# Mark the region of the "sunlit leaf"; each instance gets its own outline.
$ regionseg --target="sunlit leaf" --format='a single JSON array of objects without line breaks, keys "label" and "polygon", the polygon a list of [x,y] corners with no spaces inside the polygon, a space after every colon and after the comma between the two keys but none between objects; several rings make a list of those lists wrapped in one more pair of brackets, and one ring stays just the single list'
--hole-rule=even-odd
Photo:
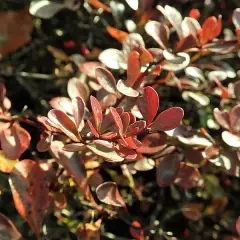
[{"label": "sunlit leaf", "polygon": [[7,158],[12,159],[14,160],[19,158],[23,152],[25,152],[29,146],[31,138],[30,134],[24,129],[15,123],[14,125],[7,129],[3,129],[0,133],[0,135],[1,147],[3,151]]},{"label": "sunlit leaf", "polygon": [[240,146],[240,137],[231,133],[227,131],[223,131],[222,134],[222,138],[225,143],[232,147],[234,147],[239,148]]},{"label": "sunlit leaf", "polygon": [[166,50],[164,50],[163,53],[164,56],[167,61],[168,62],[162,65],[162,69],[169,71],[179,71],[185,68],[189,65],[190,61],[190,58],[188,54],[183,52],[180,52],[175,55],[171,53]]},{"label": "sunlit leaf", "polygon": [[52,18],[56,13],[65,8],[64,4],[59,3],[46,0],[35,0],[37,1],[32,1],[30,7],[29,11],[31,14],[32,15],[40,18],[47,19]]},{"label": "sunlit leaf", "polygon": [[18,161],[18,159],[14,160],[7,158],[7,157],[1,149],[0,152],[0,171],[6,173],[10,173],[11,171]]},{"label": "sunlit leaf", "polygon": [[99,56],[99,59],[103,64],[112,69],[119,69],[123,67],[124,64],[126,68],[127,61],[124,54],[120,51],[116,49],[110,48],[101,52]]},{"label": "sunlit leaf", "polygon": [[232,20],[236,28],[240,28],[240,8],[236,8],[233,13],[232,18]]},{"label": "sunlit leaf", "polygon": [[191,103],[193,99],[195,101],[199,104],[203,106],[205,106],[209,105],[210,101],[209,97],[208,97],[204,94],[200,92],[194,92],[188,91],[184,91],[182,94],[183,99],[187,101],[191,101]]},{"label": "sunlit leaf", "polygon": [[9,177],[9,182],[11,189],[16,209],[24,220],[27,221],[33,232],[39,237],[41,232],[41,227],[45,212],[49,204],[49,195],[48,183],[46,180],[46,172],[43,171],[38,164],[31,160],[23,160],[15,165]]},{"label": "sunlit leaf", "polygon": [[125,159],[118,155],[114,149],[114,148],[113,144],[109,143],[108,141],[102,140],[96,140],[92,142],[93,143],[87,145],[88,150],[89,149],[98,156],[103,157],[106,161],[115,162],[120,162],[124,160]]},{"label": "sunlit leaf", "polygon": [[166,25],[156,21],[149,21],[145,26],[145,30],[149,36],[150,36],[159,44],[162,49],[166,49],[167,45],[168,45],[168,41],[170,33],[168,28]]},{"label": "sunlit leaf", "polygon": [[105,182],[97,187],[96,192],[98,198],[101,202],[118,207],[126,207],[124,201],[121,196],[118,190],[116,183],[112,182]]},{"label": "sunlit leaf", "polygon": [[85,104],[84,100],[80,97],[75,97],[77,98],[72,99],[72,102],[73,114],[77,129],[78,129],[80,125],[83,120],[85,112]]},{"label": "sunlit leaf", "polygon": [[125,0],[130,7],[134,10],[138,10],[139,2],[139,0]]},{"label": "sunlit leaf", "polygon": [[155,167],[155,163],[154,160],[153,160],[149,158],[145,158],[138,160],[134,165],[134,169],[136,169],[138,171],[147,171],[151,170]]},{"label": "sunlit leaf", "polygon": [[60,129],[70,138],[74,141],[77,142],[81,140],[81,138],[78,132],[78,130],[74,122],[70,119],[68,115],[61,111],[62,110],[53,109],[48,112],[48,118]]},{"label": "sunlit leaf", "polygon": [[121,80],[120,79],[117,83],[117,90],[122,94],[129,97],[136,97],[134,98],[138,97],[139,93],[138,91],[127,85],[126,84],[128,83],[126,83]]},{"label": "sunlit leaf", "polygon": [[81,79],[77,78],[71,78],[68,82],[67,88],[68,94],[71,98],[80,97],[81,97],[86,101],[87,101],[90,93],[89,89],[87,85],[81,82]]},{"label": "sunlit leaf", "polygon": [[102,67],[102,64],[99,62],[82,62],[84,63],[80,63],[79,66],[79,70],[83,73],[89,77],[94,78],[96,78],[96,70],[98,67]]},{"label": "sunlit leaf", "polygon": [[116,93],[116,81],[114,77],[111,72],[104,68],[100,67],[96,68],[96,77],[99,83],[107,92],[112,93]]}]

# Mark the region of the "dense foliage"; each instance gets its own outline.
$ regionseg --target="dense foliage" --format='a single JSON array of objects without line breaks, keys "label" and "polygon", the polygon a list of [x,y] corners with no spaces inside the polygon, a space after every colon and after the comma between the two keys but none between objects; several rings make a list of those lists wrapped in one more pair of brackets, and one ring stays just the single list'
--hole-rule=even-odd
[{"label": "dense foliage", "polygon": [[85,240],[114,239],[158,240],[163,239],[238,239],[240,235],[240,211],[238,202],[240,169],[240,86],[238,66],[240,39],[240,8],[232,8],[230,14],[225,1],[221,1],[222,15],[210,16],[204,9],[213,9],[215,3],[211,1],[195,5],[194,1],[180,1],[184,7],[180,11],[180,5],[150,0],[101,1],[95,0],[76,1],[72,0],[56,1],[39,0],[23,2],[21,6],[13,2],[11,10],[9,1],[0,6],[3,10],[0,14],[0,147],[0,239],[81,239]]}]

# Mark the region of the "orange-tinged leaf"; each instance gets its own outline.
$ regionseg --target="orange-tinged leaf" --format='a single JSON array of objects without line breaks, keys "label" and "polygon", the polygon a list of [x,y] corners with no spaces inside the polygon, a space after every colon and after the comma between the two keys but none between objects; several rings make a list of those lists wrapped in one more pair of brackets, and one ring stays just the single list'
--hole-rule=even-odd
[{"label": "orange-tinged leaf", "polygon": [[46,180],[46,174],[38,164],[31,160],[23,160],[15,165],[9,177],[9,182],[11,189],[16,209],[24,220],[27,221],[33,232],[39,237],[41,232],[41,227],[45,212],[49,204],[49,195],[48,183]]},{"label": "orange-tinged leaf", "polygon": [[26,151],[30,143],[31,137],[29,133],[24,129],[15,123],[14,125],[7,129],[1,130],[0,135],[1,147],[5,154],[9,159],[18,159],[21,155],[22,153]]},{"label": "orange-tinged leaf", "polygon": [[116,28],[109,26],[107,26],[106,29],[109,34],[114,38],[120,42],[121,44],[127,39],[128,35],[129,34],[125,32]]},{"label": "orange-tinged leaf", "polygon": [[6,217],[6,216],[1,213],[0,214],[0,239],[5,240],[23,240],[23,238],[21,234],[14,225],[11,220]]},{"label": "orange-tinged leaf", "polygon": [[100,218],[97,222],[93,223],[87,223],[79,227],[77,235],[78,235],[79,239],[84,240],[91,240],[89,239],[96,240],[100,240],[100,226],[102,221]]},{"label": "orange-tinged leaf", "polygon": [[141,68],[140,59],[140,54],[138,52],[134,51],[133,51],[129,54],[128,59],[127,76],[127,82],[126,80],[127,85],[132,86],[133,86],[138,77],[139,77]]},{"label": "orange-tinged leaf", "polygon": [[14,160],[12,160],[8,158],[7,157],[1,149],[0,151],[0,171],[6,173],[10,173],[13,168],[18,161],[18,159]]},{"label": "orange-tinged leaf", "polygon": [[30,41],[31,40],[32,24],[32,18],[30,14],[29,13],[28,8],[23,9],[25,10],[17,11],[11,11],[1,12],[0,15],[0,35],[6,36],[6,42],[1,45],[0,46],[0,54],[6,55],[7,54],[17,50],[19,48]]},{"label": "orange-tinged leaf", "polygon": [[188,219],[193,221],[197,221],[202,217],[202,213],[204,206],[202,203],[188,203],[183,206],[182,211],[183,215]]},{"label": "orange-tinged leaf", "polygon": [[106,5],[102,3],[98,0],[88,0],[89,3],[93,6],[98,9],[101,8],[105,11],[110,13],[111,11],[111,9]]},{"label": "orange-tinged leaf", "polygon": [[60,129],[70,138],[74,141],[77,142],[81,140],[81,138],[78,132],[77,126],[76,125],[68,116],[68,115],[63,112],[63,111],[55,109],[53,109],[48,112],[48,118]]},{"label": "orange-tinged leaf", "polygon": [[122,207],[126,208],[126,206],[120,194],[117,186],[115,182],[105,182],[97,187],[96,192],[98,198],[101,202],[118,207]]},{"label": "orange-tinged leaf", "polygon": [[213,34],[213,31],[216,27],[217,26],[217,22],[216,18],[212,16],[213,17],[208,17],[204,22],[202,26],[202,30],[200,38],[201,44],[206,44],[208,41],[214,39],[212,38]]},{"label": "orange-tinged leaf", "polygon": [[131,236],[135,238],[133,239],[140,240],[144,240],[144,231],[141,227],[141,224],[137,221],[133,221],[129,230],[131,235],[133,235]]}]

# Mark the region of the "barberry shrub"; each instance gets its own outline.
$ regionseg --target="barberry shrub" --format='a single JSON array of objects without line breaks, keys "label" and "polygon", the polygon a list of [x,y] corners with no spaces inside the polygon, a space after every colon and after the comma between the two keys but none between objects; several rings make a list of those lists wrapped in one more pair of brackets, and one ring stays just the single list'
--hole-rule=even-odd
[{"label": "barberry shrub", "polygon": [[[57,96],[48,101],[51,108],[45,116],[39,113],[29,116],[23,111],[19,114],[13,114],[5,85],[0,82],[0,171],[7,176],[15,207],[20,215],[38,239],[50,239],[48,221],[43,220],[45,216],[53,215],[57,220],[56,226],[65,226],[79,239],[100,239],[101,235],[109,239],[119,239],[114,234],[106,231],[108,222],[116,220],[126,223],[130,232],[125,234],[135,239],[167,239],[209,237],[204,231],[204,224],[209,219],[215,223],[214,239],[237,239],[239,232],[239,214],[226,210],[230,201],[236,201],[224,194],[224,187],[232,185],[237,192],[236,184],[240,175],[240,93],[236,70],[224,60],[236,55],[239,49],[240,8],[233,12],[232,18],[236,34],[223,37],[222,30],[222,16],[211,16],[199,22],[200,12],[193,8],[185,19],[177,9],[168,5],[152,7],[145,12],[144,5],[138,6],[138,1],[125,1],[138,15],[135,21],[128,19],[125,30],[110,26],[106,26],[106,33],[121,43],[122,50],[112,48],[104,49],[97,55],[84,50],[84,56],[77,54],[69,56],[53,46],[48,48],[55,58],[65,61],[70,61],[78,67],[77,74],[68,80],[65,96]],[[30,13],[41,18],[51,18],[59,11],[66,8],[77,11],[81,4],[66,3],[45,3],[49,1],[33,1],[30,7]],[[0,236],[4,239],[26,239],[7,216],[0,214]],[[185,109],[174,102],[162,105],[161,94],[163,88],[172,90],[197,111],[200,121],[191,119],[194,109]],[[176,232],[168,224],[169,220],[180,215],[184,218],[184,228]],[[110,15],[113,7],[96,0],[87,2],[95,8]],[[30,148],[45,154],[43,159],[24,157]],[[38,144],[33,144],[27,125],[31,125],[39,135]],[[148,172],[156,181],[146,182]],[[236,230],[231,226],[232,222],[236,224]],[[114,3],[120,10],[120,3]],[[225,233],[221,228],[228,229]],[[65,46],[74,44],[69,42]],[[172,199],[170,203],[165,199]]]}]

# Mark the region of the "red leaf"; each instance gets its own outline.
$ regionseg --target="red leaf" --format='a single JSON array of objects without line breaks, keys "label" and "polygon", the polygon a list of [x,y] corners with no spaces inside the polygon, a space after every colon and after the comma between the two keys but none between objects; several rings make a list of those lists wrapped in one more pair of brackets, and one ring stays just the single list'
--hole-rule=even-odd
[{"label": "red leaf", "polygon": [[140,121],[137,121],[128,126],[126,133],[126,136],[131,136],[136,135],[143,130],[146,126],[146,122],[142,120],[138,120]]},{"label": "red leaf", "polygon": [[61,111],[62,110],[53,109],[48,112],[48,117],[58,128],[62,130],[63,134],[64,133],[70,138],[74,141],[77,142],[81,140],[81,138],[78,132],[78,130],[74,122],[70,119],[68,115]]},{"label": "red leaf", "polygon": [[123,112],[125,113],[121,114],[121,116],[120,116],[122,121],[123,127],[123,133],[124,135],[126,131],[128,126],[129,126],[130,122],[130,117],[128,113],[127,112]]},{"label": "red leaf", "polygon": [[3,129],[0,133],[0,135],[1,147],[5,154],[9,159],[18,159],[22,154],[24,152],[27,150],[30,143],[31,137],[29,133],[24,129],[15,123],[14,125],[7,129]]},{"label": "red leaf", "polygon": [[85,111],[85,104],[84,100],[80,97],[75,97],[77,98],[72,99],[72,108],[73,108],[72,110],[73,114],[77,129],[78,129],[84,117]]},{"label": "red leaf", "polygon": [[172,184],[176,178],[180,168],[180,157],[178,153],[174,153],[174,154],[169,155],[160,159],[159,163],[156,170],[157,183],[160,187],[164,187],[168,186]]},{"label": "red leaf", "polygon": [[101,202],[118,207],[122,207],[126,208],[126,206],[118,190],[116,183],[112,182],[105,182],[97,187],[96,192],[98,198]]},{"label": "red leaf", "polygon": [[2,240],[23,240],[23,238],[21,234],[17,229],[10,219],[9,219],[4,215],[1,212],[0,215],[0,235]]},{"label": "red leaf", "polygon": [[116,81],[114,77],[111,72],[104,68],[100,67],[96,68],[96,77],[99,83],[107,92],[112,93],[116,93]]},{"label": "red leaf", "polygon": [[115,108],[111,107],[110,109],[111,115],[114,121],[115,125],[118,130],[120,136],[124,135],[123,134],[123,126],[122,121],[120,116]]},{"label": "red leaf", "polygon": [[151,131],[168,131],[173,129],[179,126],[184,115],[184,112],[182,108],[178,107],[172,107],[160,113],[155,120],[150,126]]},{"label": "red leaf", "polygon": [[238,217],[236,223],[236,230],[239,236],[240,236],[240,217]]},{"label": "red leaf", "polygon": [[166,137],[163,136],[165,135],[158,133],[147,134],[142,140],[141,139],[142,145],[139,149],[138,147],[137,152],[139,153],[152,154],[157,152],[161,150],[166,147]]},{"label": "red leaf", "polygon": [[140,63],[141,65],[145,65],[154,61],[154,59],[151,53],[146,49],[142,46],[138,46],[136,47],[135,48],[134,46],[133,51],[137,51],[140,55]]},{"label": "red leaf", "polygon": [[199,19],[200,15],[200,13],[198,9],[191,9],[189,13],[189,17],[193,18],[197,20]]},{"label": "red leaf", "polygon": [[191,167],[187,165],[184,164],[186,163],[181,163],[179,172],[178,173],[176,180],[175,179],[175,184],[185,189],[188,189],[196,187],[199,180],[200,180],[201,176],[201,175],[198,169],[193,167]]},{"label": "red leaf", "polygon": [[90,129],[90,130],[95,137],[99,138],[99,134],[95,128],[94,127],[91,121],[89,120],[87,120],[88,125]]},{"label": "red leaf", "polygon": [[79,158],[77,153],[68,152],[63,150],[64,145],[62,142],[58,141],[54,141],[51,145],[51,150],[58,163],[62,165],[66,170],[75,180],[78,185],[80,190],[82,193],[88,200],[92,200],[92,196],[88,185],[86,175],[86,171],[83,163],[81,159]]},{"label": "red leaf", "polygon": [[153,120],[157,113],[159,105],[159,98],[157,92],[151,87],[145,87],[144,90],[144,94],[142,98],[139,98],[138,105],[138,107],[140,111],[147,123],[147,127],[151,124]]},{"label": "red leaf", "polygon": [[141,147],[142,143],[134,137],[128,137],[126,138],[125,139],[125,140],[129,148],[136,149],[140,147]]},{"label": "red leaf", "polygon": [[136,158],[137,157],[137,153],[133,150],[125,147],[121,145],[119,145],[119,149],[116,148],[116,153],[121,157],[128,160],[132,160]]},{"label": "red leaf", "polygon": [[6,96],[6,88],[4,84],[0,82],[0,103],[1,105],[3,101]]},{"label": "red leaf", "polygon": [[127,79],[126,84],[131,87],[132,87],[137,79],[141,72],[140,55],[138,52],[134,51],[133,51],[129,54],[128,59],[127,75]]},{"label": "red leaf", "polygon": [[24,220],[27,221],[33,232],[39,237],[41,232],[41,227],[45,212],[49,204],[49,195],[48,183],[46,180],[46,174],[41,168],[38,164],[31,160],[23,160],[15,165],[9,177],[9,182],[11,189],[16,209]]},{"label": "red leaf", "polygon": [[130,233],[134,239],[139,240],[144,240],[144,231],[141,227],[141,224],[137,221],[133,221],[131,225],[132,225],[129,230],[130,232]]},{"label": "red leaf", "polygon": [[93,117],[97,131],[100,131],[103,119],[102,109],[101,105],[95,97],[91,96],[90,95],[90,100],[91,104]]},{"label": "red leaf", "polygon": [[85,63],[80,63],[79,66],[79,70],[83,73],[89,77],[94,78],[96,78],[96,68],[104,66],[99,62],[83,62]]},{"label": "red leaf", "polygon": [[220,34],[221,30],[221,17],[219,17],[218,22],[216,18],[212,16],[213,17],[208,17],[204,22],[202,26],[202,31],[200,37],[201,44],[205,44],[209,41],[213,39]]}]

